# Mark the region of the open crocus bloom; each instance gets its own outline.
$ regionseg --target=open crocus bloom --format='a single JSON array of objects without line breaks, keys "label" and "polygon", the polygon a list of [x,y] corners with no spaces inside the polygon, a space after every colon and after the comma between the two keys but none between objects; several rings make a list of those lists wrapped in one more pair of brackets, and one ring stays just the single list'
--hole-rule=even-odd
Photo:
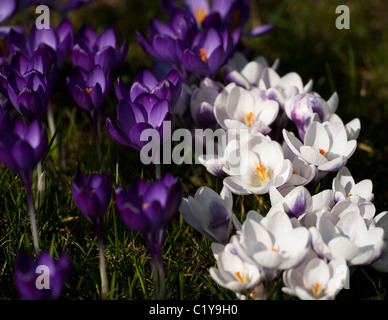
[{"label": "open crocus bloom", "polygon": [[242,226],[240,241],[241,248],[259,265],[264,272],[267,280],[270,280],[283,270],[296,266],[303,260],[308,251],[308,242],[309,234],[306,228],[298,226],[294,227],[290,219],[284,212],[280,211],[270,217],[262,217],[257,211],[249,211],[247,217]]},{"label": "open crocus bloom", "polygon": [[[267,60],[264,57],[260,56],[256,58],[252,61],[248,61],[246,57],[240,52],[236,52],[233,57],[228,60],[226,64],[222,69],[222,72],[227,84],[232,82],[246,89],[250,89],[258,86],[260,80],[264,70],[269,67]],[[276,69],[278,61],[277,59],[272,67],[272,68]]]},{"label": "open crocus bloom", "polygon": [[373,187],[372,181],[370,179],[366,179],[361,181],[356,184],[351,174],[349,169],[347,167],[343,167],[338,171],[337,175],[333,180],[333,184],[332,188],[335,193],[335,199],[337,202],[345,199],[349,199],[350,201],[358,203],[361,202],[369,202],[373,200],[374,194],[372,193]]},{"label": "open crocus bloom", "polygon": [[295,72],[288,73],[281,77],[273,68],[266,68],[263,72],[259,84],[259,89],[266,91],[266,95],[271,99],[279,102],[279,104],[283,107],[285,106],[285,102],[290,98],[299,94],[310,92],[312,88],[312,83],[311,79],[304,87],[301,77]]},{"label": "open crocus bloom", "polygon": [[333,124],[328,122],[320,123],[316,121],[313,121],[307,130],[305,138],[303,143],[291,133],[284,129],[283,132],[283,136],[288,146],[295,155],[316,166],[320,174],[325,174],[330,171],[336,171],[343,167],[354,152],[357,146],[356,140],[348,140],[347,133],[345,127],[338,124]]},{"label": "open crocus bloom", "polygon": [[233,198],[231,193],[228,189],[224,187],[220,194],[220,195],[208,187],[200,187],[197,191],[194,197],[184,198],[180,206],[180,211],[185,221],[212,241],[219,243],[224,244],[228,243],[231,224],[233,202]]},{"label": "open crocus bloom", "polygon": [[262,91],[256,88],[251,90],[245,89],[233,83],[229,83],[217,97],[214,103],[214,113],[218,123],[225,129],[234,129],[238,130],[245,129],[252,133],[256,131],[265,134],[271,132],[269,127],[277,117],[279,110],[278,102],[267,99]]},{"label": "open crocus bloom", "polygon": [[258,285],[263,279],[263,275],[258,267],[254,264],[252,264],[241,257],[232,243],[230,243],[225,246],[217,243],[212,243],[212,250],[217,262],[218,268],[211,267],[209,270],[211,278],[219,284],[219,285],[235,292],[239,292],[243,293],[252,291],[254,287]]},{"label": "open crocus bloom", "polygon": [[287,270],[283,274],[283,279],[285,286],[281,289],[288,295],[296,296],[302,300],[333,300],[338,292],[347,285],[349,274],[349,270],[345,260],[343,259],[336,259],[329,262],[319,258],[311,249],[305,260],[300,265],[295,268]]},{"label": "open crocus bloom", "polygon": [[330,212],[322,215],[318,218],[316,226],[309,229],[311,236],[311,242],[313,250],[321,257],[324,257],[330,260],[336,258],[342,258],[346,260],[349,266],[354,265],[367,265],[376,261],[381,255],[385,246],[384,239],[384,230],[372,224],[368,225],[358,211],[351,211],[341,216],[336,223],[331,220],[333,216]]},{"label": "open crocus bloom", "polygon": [[290,177],[287,183],[296,186],[302,186],[306,185],[310,182],[315,178],[317,174],[317,170],[315,166],[302,159],[294,154],[287,145],[286,143],[283,143],[282,146],[285,159],[289,159],[292,163],[293,167],[293,173]]},{"label": "open crocus bloom", "polygon": [[258,133],[250,136],[247,140],[241,138],[238,140],[232,140],[227,146],[225,152],[226,165],[223,169],[229,176],[224,179],[224,183],[234,194],[262,194],[267,193],[272,186],[278,187],[284,184],[288,180],[292,173],[292,165],[290,161],[284,158],[283,152],[281,146],[276,142],[271,140],[267,137]]}]

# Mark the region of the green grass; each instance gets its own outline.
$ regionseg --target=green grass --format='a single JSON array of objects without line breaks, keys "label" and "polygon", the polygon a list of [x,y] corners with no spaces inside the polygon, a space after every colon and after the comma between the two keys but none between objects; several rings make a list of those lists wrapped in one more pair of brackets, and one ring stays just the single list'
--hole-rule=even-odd
[{"label": "green grass", "polygon": [[[387,95],[388,79],[386,75],[388,64],[386,5],[383,0],[354,2],[285,0],[281,1],[256,1],[259,11],[254,13],[253,21],[276,24],[276,28],[272,33],[258,39],[244,39],[252,47],[254,55],[264,55],[270,63],[280,57],[280,74],[295,71],[305,80],[314,79],[314,89],[327,99],[336,90],[340,97],[339,115],[346,121],[359,117],[362,127],[358,149],[347,164],[356,180],[372,179],[374,185],[375,203],[378,213],[388,208],[387,168],[388,140],[386,125],[388,118]],[[100,299],[100,283],[97,239],[90,225],[74,204],[70,188],[73,176],[78,166],[85,175],[97,169],[92,129],[85,115],[75,104],[67,92],[64,75],[69,74],[72,65],[68,61],[53,96],[54,111],[57,128],[57,146],[53,146],[42,165],[45,172],[46,191],[36,210],[41,250],[49,250],[55,258],[65,251],[69,254],[72,264],[70,279],[62,293],[61,299],[81,300]],[[170,299],[235,299],[234,293],[220,287],[209,277],[208,268],[216,265],[210,249],[211,243],[183,221],[178,215],[167,229],[163,250],[168,295]],[[124,226],[113,199],[105,217],[103,231],[111,299],[152,299],[153,293],[150,259],[146,252],[146,245],[140,236]],[[129,55],[117,73],[129,85],[140,67],[151,68],[153,60],[136,44],[135,30],[147,31],[149,18],[165,18],[155,1],[97,1],[69,15],[76,31],[84,22],[99,31],[111,26],[115,29],[120,43],[125,36],[130,40]],[[16,299],[17,291],[13,281],[14,262],[18,252],[32,253],[32,243],[26,197],[21,180],[16,173],[0,166],[0,299]],[[154,168],[141,165],[138,152],[121,146],[109,136],[103,123],[108,115],[114,118],[117,101],[113,90],[102,111],[102,130],[105,168],[115,187],[128,185],[134,176],[141,176],[151,182]],[[342,290],[338,296],[339,300],[360,299],[387,299],[388,276],[367,267],[359,267],[353,274],[350,281],[350,290]],[[208,174],[203,167],[192,165],[167,165],[162,168],[179,177],[184,185],[185,196],[193,195],[199,186],[206,185],[220,191],[223,181]],[[250,209],[269,210],[266,201],[254,196],[235,197],[234,211],[242,220]],[[348,4],[351,11],[351,30],[336,30],[335,25],[335,7],[340,4]],[[282,280],[278,279],[270,295],[269,299],[293,299],[281,293]],[[24,16],[14,18],[16,23],[21,23],[28,27],[34,20],[34,11],[27,11]],[[332,175],[322,185],[329,187]],[[53,25],[59,18],[52,15]]]}]

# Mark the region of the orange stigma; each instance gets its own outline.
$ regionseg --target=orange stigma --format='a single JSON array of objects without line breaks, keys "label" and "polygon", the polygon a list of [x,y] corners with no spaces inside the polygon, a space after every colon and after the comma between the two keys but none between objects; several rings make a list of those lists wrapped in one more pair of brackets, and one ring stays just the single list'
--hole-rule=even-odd
[{"label": "orange stigma", "polygon": [[243,113],[244,120],[246,125],[249,127],[251,127],[254,114],[252,113],[254,112],[251,112],[247,115],[246,115]]},{"label": "orange stigma", "polygon": [[202,23],[202,22],[206,16],[206,12],[204,8],[200,8],[202,9],[194,9],[193,12],[194,15],[196,20],[199,24]]},{"label": "orange stigma", "polygon": [[203,62],[207,62],[206,52],[202,47],[200,50],[199,56],[200,54],[201,59]]},{"label": "orange stigma", "polygon": [[267,182],[268,172],[269,168],[266,168],[264,173],[264,167],[262,164],[258,165],[255,161],[254,163],[255,167],[257,171],[258,172],[254,172],[265,182]]},{"label": "orange stigma", "polygon": [[92,88],[87,88],[85,89],[88,95],[89,94],[90,94],[92,90]]},{"label": "orange stigma", "polygon": [[319,149],[319,153],[324,156],[326,155],[326,154],[325,150],[321,149],[320,147]]},{"label": "orange stigma", "polygon": [[142,209],[146,209],[148,206],[148,204],[147,203],[143,203],[142,205]]}]

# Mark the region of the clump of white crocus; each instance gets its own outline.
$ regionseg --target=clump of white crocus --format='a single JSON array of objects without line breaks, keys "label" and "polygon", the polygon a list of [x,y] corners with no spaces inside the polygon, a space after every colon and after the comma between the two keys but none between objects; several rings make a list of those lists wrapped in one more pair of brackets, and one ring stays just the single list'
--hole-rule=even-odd
[{"label": "clump of white crocus", "polygon": [[242,138],[231,141],[227,146],[225,150],[225,156],[226,164],[223,169],[228,176],[224,180],[224,185],[228,187],[233,193],[242,195],[253,194],[266,194],[272,186],[279,187],[288,181],[293,171],[291,160],[284,159],[283,151],[279,143],[272,141],[269,137],[256,133],[258,134],[249,135],[246,139]]},{"label": "clump of white crocus", "polygon": [[287,270],[283,274],[283,281],[285,285],[282,289],[284,293],[297,297],[302,300],[334,300],[339,291],[344,288],[348,288],[349,280],[349,270],[345,260],[340,258],[332,260],[328,262],[320,258],[311,250],[310,250],[304,261],[300,265],[295,268]]},{"label": "clump of white crocus", "polygon": [[185,221],[195,229],[200,232],[213,242],[224,244],[228,243],[231,226],[233,202],[233,197],[231,192],[227,188],[223,188],[220,194],[219,194],[209,187],[204,186],[199,188],[194,196],[183,199],[180,206],[180,212]]}]

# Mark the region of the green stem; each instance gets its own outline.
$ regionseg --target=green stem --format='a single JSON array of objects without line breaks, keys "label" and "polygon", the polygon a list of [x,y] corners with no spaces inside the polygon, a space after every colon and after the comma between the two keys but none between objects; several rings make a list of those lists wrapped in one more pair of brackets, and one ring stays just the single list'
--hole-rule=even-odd
[{"label": "green stem", "polygon": [[103,244],[103,240],[102,233],[97,231],[98,241],[99,250],[100,268],[101,286],[101,290],[102,298],[105,299],[108,297],[109,292],[109,288],[107,275],[106,270],[105,256]]},{"label": "green stem", "polygon": [[35,213],[34,203],[32,194],[31,185],[25,183],[25,187],[27,196],[27,200],[28,204],[30,221],[33,240],[33,242],[34,252],[37,257],[39,254],[39,244],[37,228],[36,224]]}]

